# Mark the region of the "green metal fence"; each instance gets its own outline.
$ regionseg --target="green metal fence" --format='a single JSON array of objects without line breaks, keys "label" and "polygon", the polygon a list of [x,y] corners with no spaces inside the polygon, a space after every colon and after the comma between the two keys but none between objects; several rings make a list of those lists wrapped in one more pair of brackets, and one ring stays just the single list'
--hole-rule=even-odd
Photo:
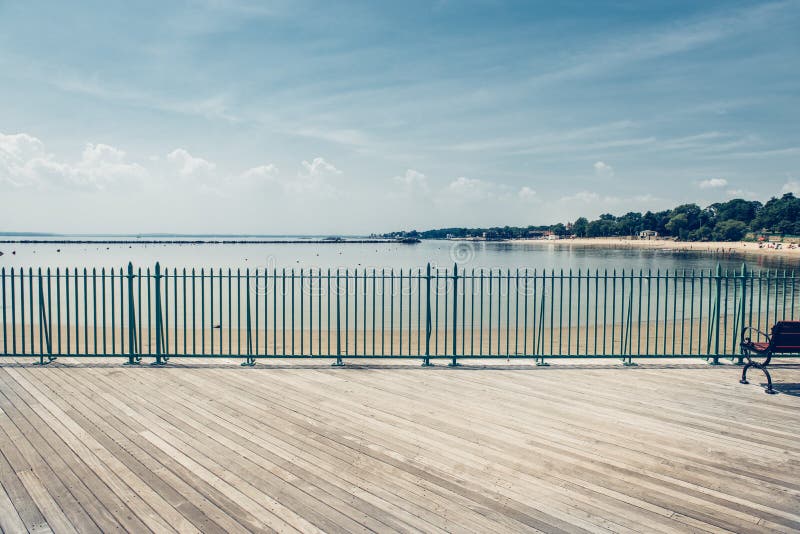
[{"label": "green metal fence", "polygon": [[795,289],[799,278],[792,272],[735,270],[665,271],[555,271],[446,268],[388,269],[161,269],[135,269],[131,264],[121,269],[0,269],[2,308],[2,356],[34,356],[43,364],[59,356],[126,357],[131,365],[147,357],[162,365],[170,357],[242,358],[247,366],[262,358],[327,357],[340,364],[347,358],[420,358],[426,365],[435,359],[448,359],[451,366],[466,358],[531,358],[541,365],[554,358],[618,358],[631,365],[634,358],[702,357],[715,364],[722,358],[739,359],[739,334],[748,324],[764,330],[777,320],[800,318],[800,305]]}]

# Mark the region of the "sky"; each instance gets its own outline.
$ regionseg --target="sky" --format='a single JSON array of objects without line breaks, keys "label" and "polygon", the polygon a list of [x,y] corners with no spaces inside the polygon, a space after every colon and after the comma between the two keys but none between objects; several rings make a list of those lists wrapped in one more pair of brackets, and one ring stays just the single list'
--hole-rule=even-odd
[{"label": "sky", "polygon": [[0,230],[75,233],[130,233],[359,234],[438,227],[549,224],[602,214],[665,209],[687,201],[705,205],[733,198],[765,200],[800,187],[800,2],[682,1],[541,2],[488,0],[372,1],[241,0],[44,2],[0,0]]}]

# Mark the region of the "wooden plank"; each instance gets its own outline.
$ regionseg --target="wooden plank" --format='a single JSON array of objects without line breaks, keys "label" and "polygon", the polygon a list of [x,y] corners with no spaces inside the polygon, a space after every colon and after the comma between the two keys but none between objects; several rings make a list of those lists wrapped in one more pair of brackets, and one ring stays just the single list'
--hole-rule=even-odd
[{"label": "wooden plank", "polygon": [[[5,456],[5,452],[0,448],[0,480],[6,493],[14,508],[16,516],[20,519],[26,531],[40,533],[52,532],[44,517]],[[12,519],[15,514],[11,514]]]},{"label": "wooden plank", "polygon": [[[566,400],[572,400],[568,391],[563,391],[557,403],[543,403],[541,396],[527,402],[510,405],[501,404],[496,407],[504,413],[514,413],[517,419],[524,420],[525,412],[530,410],[531,405],[536,407],[537,427],[547,426],[549,432],[555,432],[560,440],[570,440],[573,435],[584,446],[591,446],[599,452],[613,455],[617,450],[625,451],[625,461],[629,462],[633,459],[653,459],[650,463],[663,461],[663,456],[672,459],[679,449],[661,450],[665,445],[664,441],[657,438],[664,433],[651,433],[646,439],[647,445],[646,449],[637,449],[633,446],[641,440],[632,439],[642,432],[636,430],[642,426],[636,419],[623,421],[626,426],[624,433],[629,439],[620,443],[618,436],[608,433],[607,429],[589,426],[594,420],[584,418],[581,411],[574,413],[570,412],[562,418],[555,417]],[[696,474],[698,467],[717,465],[726,469],[720,469],[712,475],[717,477],[721,474],[727,474],[727,464],[722,460],[715,460],[711,454],[704,457],[692,457],[696,462],[691,465],[691,475]],[[503,386],[506,390],[512,389],[519,398],[526,398],[531,388],[516,390],[513,385],[508,383]],[[746,479],[742,489],[752,488],[752,484],[757,484],[758,480]],[[609,440],[608,447],[604,449],[598,448],[604,437]],[[582,402],[569,402],[570,406],[580,407]],[[464,389],[464,393],[469,393],[471,388],[469,382]],[[587,411],[591,408],[592,404],[586,404]],[[586,436],[592,436],[591,441],[585,440]],[[553,424],[548,426],[548,422],[552,420]],[[750,495],[747,502],[753,499]],[[459,389],[465,386],[461,383]],[[611,443],[615,438],[617,442]],[[485,388],[485,384],[480,385]]]},{"label": "wooden plank", "polygon": [[10,534],[18,534],[27,533],[28,531],[22,519],[13,504],[1,480],[0,483],[0,531]]},{"label": "wooden plank", "polygon": [[126,501],[141,520],[153,530],[172,531],[177,527],[188,532],[198,532],[195,528],[172,507],[115,458],[50,399],[16,369],[11,368],[6,371],[41,404],[43,408],[40,413],[43,419],[56,429],[69,447],[97,472],[117,495]]},{"label": "wooden plank", "polygon": [[[255,406],[254,407],[256,410],[260,408],[256,406]],[[426,528],[426,530],[430,530],[430,526]],[[519,530],[519,525],[517,525],[516,529]],[[340,450],[342,448],[340,444],[339,446]],[[442,505],[446,506],[446,503]],[[202,391],[206,391],[205,389]],[[430,519],[432,518],[427,518]],[[394,478],[393,476],[392,478]],[[263,406],[262,407],[263,409]],[[451,497],[452,499],[452,496]]]},{"label": "wooden plank", "polygon": [[793,519],[794,519],[794,516],[789,516]]},{"label": "wooden plank", "polygon": [[[138,436],[139,428],[135,433],[123,425],[116,426],[119,422],[115,414],[105,411],[71,383],[68,370],[62,370],[57,376],[58,380],[52,383],[42,381],[56,395],[54,388],[63,391],[62,395],[68,397],[74,409],[66,412],[86,428],[95,425],[97,432],[92,433],[104,446],[147,483],[199,529],[204,532],[224,532],[245,531],[246,527],[218,508],[202,494],[194,489],[172,473],[165,465],[159,462],[157,458],[164,459],[164,455],[155,454],[155,449],[146,452],[140,448],[140,443],[129,438]],[[246,511],[237,507],[234,513],[246,517]],[[147,452],[154,453],[151,457]]]},{"label": "wooden plank", "polygon": [[[515,507],[519,507],[521,516],[532,522],[536,521],[535,517],[542,521],[549,521],[542,527],[552,530],[560,528],[559,525],[566,526],[563,519],[550,515],[542,513],[535,508],[525,505],[519,500],[515,500],[507,495],[503,495],[495,498],[503,502],[503,510],[507,513]],[[342,423],[347,420],[348,414],[346,402],[337,407],[336,413],[326,425],[330,429],[336,428],[336,421]],[[482,492],[491,493],[497,489],[480,487],[476,485],[472,491],[465,492],[460,485],[459,490],[462,495],[466,493],[479,500],[483,504],[490,502]],[[431,471],[423,471],[409,463],[405,457],[395,457],[391,459],[398,468],[424,473],[426,477],[434,476]],[[449,475],[445,472],[441,472],[434,477],[437,483],[452,487]],[[337,436],[340,444],[346,443],[347,437]],[[314,417],[313,408],[305,417]],[[571,520],[580,524],[582,520],[574,517]],[[578,526],[571,524],[570,529],[575,530]],[[460,480],[463,487],[466,481]],[[320,415],[318,419],[322,420],[324,417]],[[491,491],[486,492],[487,488]]]},{"label": "wooden plank", "polygon": [[[68,504],[64,508],[75,522],[86,526],[87,531],[97,531],[96,527],[86,515],[75,500],[46,466],[40,462],[33,464],[27,463],[28,454],[32,449],[31,444],[17,433],[9,433],[9,429],[3,428],[0,432],[0,445],[10,464],[16,471],[16,475],[29,494],[33,503],[43,515],[48,525],[56,530],[69,531],[73,522],[67,519],[39,479],[36,473],[41,473],[46,479],[51,492],[57,497],[62,499]],[[6,427],[5,421],[1,426]]]},{"label": "wooden plank", "polygon": [[[250,498],[253,488],[242,491],[234,484],[230,484],[225,478],[224,468],[216,471],[223,476],[218,475],[202,466],[192,458],[170,445],[152,432],[141,429],[140,436],[163,455],[166,447],[166,455],[179,464],[196,479],[201,480],[229,499],[242,505],[244,510],[252,514],[258,529],[274,531],[295,530],[259,503]],[[117,398],[105,392],[99,392],[98,396],[108,403],[121,413],[143,424],[143,428],[157,428],[159,424],[158,420],[145,418]],[[260,495],[259,499],[266,496]]]},{"label": "wooden plank", "polygon": [[[58,436],[38,415],[27,402],[26,392],[8,376],[0,372],[0,384],[4,384],[4,395],[14,399],[14,421],[35,447],[48,458],[48,463],[58,475],[98,526],[105,531],[120,529],[145,529],[145,525],[138,521],[128,507],[121,501],[113,496],[108,487],[97,476]],[[0,403],[4,399],[0,395]]]},{"label": "wooden plank", "polygon": [[[751,518],[750,520],[754,522],[757,519],[755,518]],[[724,516],[719,518],[720,520],[724,520]],[[735,509],[733,512],[735,513]]]},{"label": "wooden plank", "polygon": [[182,452],[151,431],[144,431],[142,436],[164,451],[194,471],[200,476],[217,487],[221,487],[242,501],[249,509],[254,510],[260,509],[259,517],[266,522],[268,527],[280,532],[287,531],[300,530],[291,523],[303,525],[307,532],[322,532],[299,516],[293,517],[285,510],[281,504],[262,493],[256,488],[237,478],[226,473],[217,466],[207,467]]},{"label": "wooden plank", "polygon": [[[236,434],[237,428],[225,424],[234,421],[240,421],[250,419],[248,414],[256,412],[260,408],[257,406],[245,406],[241,412],[233,412],[228,422],[217,414],[204,411],[194,398],[185,398],[187,412],[182,415],[183,418],[188,418],[194,413],[204,412],[218,424],[224,428],[232,431]],[[271,440],[269,438],[282,430],[273,427],[273,430],[264,436],[268,441],[263,442],[264,446],[260,448],[256,443],[251,452],[255,454],[265,454],[267,445],[272,452],[276,454],[286,453],[282,457],[294,463],[298,462],[296,446],[300,446],[303,442],[296,442],[293,446],[283,442]],[[303,479],[305,483],[323,484],[319,480],[322,476],[326,481],[331,479],[324,476],[323,471],[320,467],[318,461],[311,464],[305,464],[309,466],[308,471],[302,471],[296,474]],[[255,441],[257,437],[253,435],[259,433],[259,428],[250,427],[240,435],[248,439],[244,443]],[[373,517],[382,521],[387,521],[387,515],[384,509],[377,509],[373,508],[374,512],[378,512]],[[489,524],[474,525],[474,528],[479,532],[489,527]],[[232,398],[224,404],[228,406],[235,404],[238,399]],[[202,389],[207,392],[209,388],[214,388],[213,384],[205,384]],[[274,420],[279,416],[271,409],[270,419]],[[331,470],[339,476],[342,476],[342,471]],[[345,463],[342,467],[345,469],[353,465]],[[259,426],[265,424],[265,421],[259,420]],[[431,530],[430,523],[424,530]],[[337,500],[335,505],[339,506],[341,501]],[[519,529],[521,525],[516,524],[515,528]],[[307,441],[308,436],[304,435],[305,441]],[[387,504],[385,500],[382,504],[385,506]],[[375,485],[370,488],[375,490]],[[439,523],[435,519],[433,523]],[[362,471],[365,466],[361,466]],[[274,409],[273,405],[269,407]],[[351,488],[353,486],[345,486]],[[231,446],[236,448],[236,445]]]},{"label": "wooden plank", "polygon": [[[47,491],[42,483],[36,475],[31,471],[17,472],[20,479],[30,495],[33,501],[42,512],[51,528],[56,532],[74,533],[78,532],[73,525],[60,506]],[[89,526],[85,522],[84,526]]]},{"label": "wooden plank", "polygon": [[[0,441],[9,445],[0,448],[0,512],[14,510],[2,527],[88,531],[87,517],[101,525],[147,521],[138,528],[216,531],[254,530],[488,531],[785,532],[800,530],[800,447],[797,396],[769,396],[724,382],[735,369],[599,369],[495,370],[391,368],[383,365],[356,369],[331,369],[314,362],[298,369],[284,363],[250,369],[225,368],[215,360],[180,365],[175,369],[126,368],[82,361],[75,366],[67,359],[50,368],[0,366]],[[800,369],[781,369],[785,379],[800,381]],[[111,508],[124,498],[130,511]]]},{"label": "wooden plank", "polygon": [[[183,435],[173,436],[173,439],[183,439],[183,440],[187,439],[187,435],[185,434]],[[188,414],[185,414],[180,417],[184,419],[188,417]],[[304,484],[308,484],[308,480],[304,480],[303,482]],[[171,401],[170,406],[174,406],[174,402],[173,404]],[[196,447],[198,445],[196,444],[191,444]],[[166,417],[169,417],[169,415],[165,414]],[[193,429],[189,429],[190,431]],[[190,440],[191,442],[191,438],[189,438]],[[217,455],[215,456],[219,456],[221,455]]]}]

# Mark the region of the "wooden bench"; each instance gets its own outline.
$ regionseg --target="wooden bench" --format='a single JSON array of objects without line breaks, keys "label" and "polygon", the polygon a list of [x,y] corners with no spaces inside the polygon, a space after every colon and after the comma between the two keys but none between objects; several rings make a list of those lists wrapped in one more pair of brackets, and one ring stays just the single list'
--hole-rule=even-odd
[{"label": "wooden bench", "polygon": [[[741,351],[747,362],[744,367],[740,383],[748,384],[746,376],[748,371],[751,367],[763,370],[767,380],[766,393],[771,394],[775,393],[772,387],[772,380],[767,368],[773,355],[780,354],[800,354],[800,321],[779,321],[772,328],[770,335],[748,326],[742,330],[740,346]],[[752,332],[756,333],[768,341],[751,341]],[[753,361],[750,355],[766,357],[762,362]]]}]

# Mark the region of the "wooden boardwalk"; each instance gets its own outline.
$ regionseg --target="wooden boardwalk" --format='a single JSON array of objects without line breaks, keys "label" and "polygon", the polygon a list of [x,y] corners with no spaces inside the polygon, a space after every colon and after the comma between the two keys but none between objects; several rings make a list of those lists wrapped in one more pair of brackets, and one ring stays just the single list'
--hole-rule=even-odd
[{"label": "wooden boardwalk", "polygon": [[756,384],[763,376],[753,370],[751,385],[738,385],[738,368],[671,364],[638,367],[564,365],[547,368],[420,368],[416,362],[393,368],[378,363],[367,367],[334,369],[323,363],[263,363],[252,369],[206,362],[179,363],[163,369],[122,367],[118,362],[93,364],[64,358],[45,368],[7,359],[0,366],[0,525],[5,532],[168,532],[304,531],[545,532],[800,532],[800,365],[777,366],[773,375],[782,394],[767,396]]}]

